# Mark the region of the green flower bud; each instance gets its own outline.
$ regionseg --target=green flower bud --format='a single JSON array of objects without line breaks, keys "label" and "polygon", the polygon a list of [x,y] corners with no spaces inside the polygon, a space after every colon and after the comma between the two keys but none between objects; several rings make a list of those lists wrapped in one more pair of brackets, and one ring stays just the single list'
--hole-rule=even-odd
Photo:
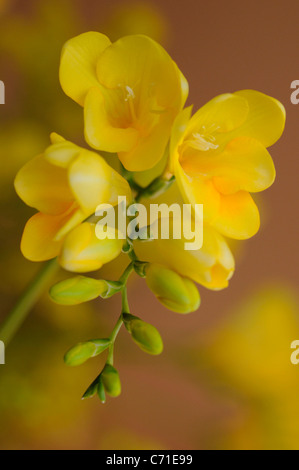
[{"label": "green flower bud", "polygon": [[103,383],[102,378],[100,375],[97,385],[97,390],[98,396],[102,404],[106,403],[106,398],[105,389]]},{"label": "green flower bud", "polygon": [[155,327],[143,321],[137,317],[128,314],[124,314],[124,323],[126,328],[132,336],[132,338],[137,345],[146,353],[154,355],[158,355],[162,353],[163,349],[163,342],[159,332]]},{"label": "green flower bud", "polygon": [[[101,374],[101,380],[105,390],[110,397],[116,397],[120,395],[121,393],[121,384],[118,372],[117,371],[112,365],[108,364],[106,364]],[[98,393],[102,395],[102,389],[101,391],[99,387],[98,389]]]},{"label": "green flower bud", "polygon": [[75,305],[92,300],[98,297],[106,298],[110,297],[120,290],[122,286],[117,282],[103,280],[99,280],[82,276],[78,276],[67,279],[56,284],[50,289],[50,295],[53,301],[62,305]]},{"label": "green flower bud", "polygon": [[100,339],[96,340],[93,340],[86,342],[78,344],[69,350],[66,354],[64,358],[66,365],[74,367],[81,365],[87,361],[87,360],[100,354],[109,347],[110,343],[110,339]]},{"label": "green flower bud", "polygon": [[174,312],[185,314],[195,311],[200,307],[200,296],[197,288],[193,281],[181,276],[175,272],[163,266],[156,264],[151,264],[147,270],[147,274],[146,281],[149,288],[163,305]]}]

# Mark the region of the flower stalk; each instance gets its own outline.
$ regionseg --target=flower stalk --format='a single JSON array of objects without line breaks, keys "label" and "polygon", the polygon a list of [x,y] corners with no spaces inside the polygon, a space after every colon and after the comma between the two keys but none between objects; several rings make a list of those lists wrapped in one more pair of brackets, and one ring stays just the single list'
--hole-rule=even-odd
[{"label": "flower stalk", "polygon": [[7,346],[24,322],[27,316],[45,290],[50,281],[58,270],[59,266],[56,258],[46,263],[24,292],[15,306],[11,311],[1,326],[0,331],[0,338]]}]

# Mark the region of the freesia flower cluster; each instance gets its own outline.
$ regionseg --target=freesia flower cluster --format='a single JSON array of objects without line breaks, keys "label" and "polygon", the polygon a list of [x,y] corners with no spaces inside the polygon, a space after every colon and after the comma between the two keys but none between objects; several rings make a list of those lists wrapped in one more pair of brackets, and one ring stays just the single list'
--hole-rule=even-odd
[{"label": "freesia flower cluster", "polygon": [[[157,329],[130,313],[125,283],[133,270],[145,278],[148,286],[163,305],[176,312],[185,314],[199,309],[200,297],[195,283],[214,290],[226,288],[235,268],[234,258],[225,238],[244,240],[256,235],[260,224],[259,212],[251,194],[268,188],[275,180],[275,167],[267,149],[279,139],[284,129],[285,113],[283,106],[275,99],[251,89],[219,95],[192,115],[192,107],[185,108],[189,84],[176,64],[164,49],[152,39],[142,35],[128,36],[112,43],[104,34],[89,32],[69,40],[63,47],[60,66],[60,82],[64,92],[84,109],[85,140],[91,149],[82,148],[56,134],[51,134],[51,144],[45,152],[26,164],[19,172],[15,181],[16,191],[26,204],[40,211],[27,222],[22,238],[21,249],[25,257],[33,261],[42,261],[57,258],[64,269],[80,274],[53,286],[50,293],[53,300],[64,305],[73,305],[100,297],[106,298],[119,292],[122,296],[122,312],[109,338],[93,340],[77,345],[68,352],[65,358],[67,365],[78,365],[106,350],[108,354],[106,366],[86,392],[84,398],[97,394],[104,403],[106,394],[118,396],[121,390],[119,375],[114,366],[113,349],[118,332],[123,324],[139,348],[151,354],[161,354],[163,347],[162,339]],[[171,185],[177,185],[180,195],[176,202],[191,204],[194,211],[197,204],[203,204],[204,222],[204,243],[200,250],[184,251],[185,239],[123,241],[116,237],[99,240],[95,232],[95,211],[100,204],[117,205],[119,196],[126,196],[128,203],[158,197],[163,202]],[[119,280],[110,281],[81,275],[97,270],[123,253],[128,255],[129,265]],[[110,166],[111,154],[118,154],[119,168]]]}]

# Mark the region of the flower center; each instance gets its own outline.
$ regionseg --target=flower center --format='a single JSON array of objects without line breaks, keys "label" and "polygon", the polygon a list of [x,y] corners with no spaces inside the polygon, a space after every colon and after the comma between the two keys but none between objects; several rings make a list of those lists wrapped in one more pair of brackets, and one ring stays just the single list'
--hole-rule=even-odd
[{"label": "flower center", "polygon": [[194,149],[205,152],[211,150],[215,150],[220,147],[216,142],[216,138],[215,134],[220,127],[213,124],[207,128],[204,124],[201,128],[200,128],[198,132],[193,132],[190,138],[185,141],[185,145]]}]

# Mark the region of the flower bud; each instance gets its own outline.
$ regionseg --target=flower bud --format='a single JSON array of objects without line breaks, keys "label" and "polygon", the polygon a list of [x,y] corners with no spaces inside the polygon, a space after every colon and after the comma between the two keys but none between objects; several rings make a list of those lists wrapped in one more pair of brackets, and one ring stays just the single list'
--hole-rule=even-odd
[{"label": "flower bud", "polygon": [[163,342],[159,332],[154,326],[143,321],[137,317],[128,314],[124,314],[124,323],[126,328],[131,335],[135,343],[146,353],[154,355],[158,355],[162,353],[163,349]]},{"label": "flower bud", "polygon": [[151,264],[147,270],[147,274],[146,281],[149,288],[163,305],[174,312],[185,314],[195,311],[200,307],[200,296],[197,288],[193,281],[187,278],[181,276],[175,272],[163,266],[156,264]]},{"label": "flower bud", "polygon": [[[121,393],[121,384],[118,372],[117,371],[112,365],[108,364],[106,364],[101,374],[101,381],[107,394],[111,396],[112,397],[116,397],[120,395]],[[100,385],[100,387],[98,387],[98,391],[100,398],[100,400],[103,392]]]},{"label": "flower bud", "polygon": [[51,287],[50,291],[50,295],[53,301],[61,305],[75,305],[92,300],[100,296],[102,297],[106,295],[109,289],[106,281],[102,280],[98,280],[82,276],[75,276],[77,277],[70,278],[60,282]]},{"label": "flower bud", "polygon": [[106,397],[105,390],[103,383],[102,378],[100,375],[97,385],[97,390],[98,396],[102,404],[103,402],[103,405],[106,401]]},{"label": "flower bud", "polygon": [[72,367],[81,365],[87,361],[87,360],[100,354],[109,347],[110,343],[110,339],[99,339],[97,340],[92,340],[84,343],[80,343],[75,346],[68,351],[65,356],[64,360],[67,365]]},{"label": "flower bud", "polygon": [[117,234],[114,229],[108,227],[107,229],[108,238],[101,240],[96,237],[96,225],[91,223],[85,222],[78,226],[69,233],[64,240],[61,252],[59,258],[60,265],[66,270],[81,273],[95,271],[99,269],[105,264],[113,260],[121,253],[122,249],[123,240],[117,238]]}]

